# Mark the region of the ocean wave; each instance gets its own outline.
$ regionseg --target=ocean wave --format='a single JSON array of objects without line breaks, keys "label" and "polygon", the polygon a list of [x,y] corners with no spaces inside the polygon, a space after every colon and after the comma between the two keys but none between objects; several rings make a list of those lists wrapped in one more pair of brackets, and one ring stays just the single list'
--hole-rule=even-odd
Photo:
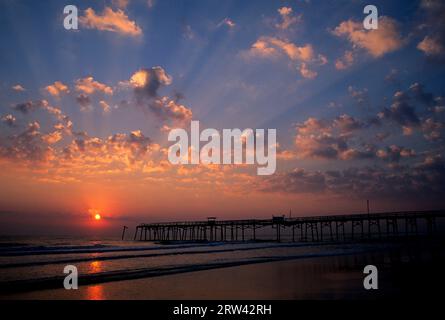
[{"label": "ocean wave", "polygon": [[[64,264],[84,262],[95,261],[120,260],[121,259],[147,258],[156,257],[180,255],[205,254],[218,253],[222,253],[238,251],[244,251],[275,248],[286,248],[309,247],[317,244],[275,244],[271,243],[266,245],[253,245],[241,247],[233,247],[233,245],[229,248],[206,250],[204,248],[209,246],[198,246],[203,250],[183,250],[186,249],[192,249],[197,246],[180,247],[168,248],[169,249],[181,249],[181,251],[166,252],[158,253],[134,254],[107,256],[84,257],[53,260],[36,261],[28,262],[23,262],[0,264],[0,269],[39,266],[58,264]],[[161,250],[168,249],[164,247],[154,247],[149,250],[163,249]],[[125,251],[139,251],[139,248],[135,249],[129,249]],[[111,251],[100,251],[104,253]],[[144,251],[148,250],[146,247]],[[211,247],[215,247],[213,244]]]},{"label": "ocean wave", "polygon": [[99,244],[93,245],[69,246],[33,246],[13,247],[9,247],[0,249],[0,256],[15,256],[38,255],[56,254],[91,253],[113,252],[136,251],[150,250],[169,249],[187,248],[189,247],[211,245],[222,245],[222,243],[206,244],[201,244],[196,243],[192,244],[187,244],[164,246],[166,245],[158,246],[148,246],[150,245],[142,246],[112,246]]}]

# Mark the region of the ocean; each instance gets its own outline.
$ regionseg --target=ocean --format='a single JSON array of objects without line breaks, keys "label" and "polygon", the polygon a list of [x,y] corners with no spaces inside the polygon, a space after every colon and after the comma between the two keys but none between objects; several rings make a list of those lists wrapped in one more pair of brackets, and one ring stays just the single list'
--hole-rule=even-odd
[{"label": "ocean", "polygon": [[[75,265],[79,274],[79,286],[90,286],[105,285],[118,282],[128,284],[135,279],[165,279],[174,275],[193,274],[211,270],[215,271],[248,266],[252,267],[268,264],[275,267],[280,262],[305,263],[307,271],[311,269],[311,261],[322,261],[330,271],[346,272],[356,277],[361,277],[363,268],[367,264],[372,263],[382,266],[385,270],[401,263],[407,264],[418,261],[432,261],[437,254],[436,246],[424,245],[418,241],[414,243],[395,241],[351,243],[321,243],[233,242],[229,243],[217,242],[185,243],[180,242],[165,244],[152,242],[124,241],[113,239],[96,239],[63,237],[7,238],[3,237],[0,242],[0,298],[5,299],[19,297],[24,294],[31,298],[36,297],[28,293],[39,292],[38,298],[54,297],[54,289],[63,292],[64,266]],[[354,288],[363,286],[361,280],[354,282]],[[238,289],[249,292],[248,283]],[[398,287],[392,287],[385,292],[393,292]],[[152,299],[158,297],[151,292],[149,295]],[[295,285],[295,290],[305,290]],[[159,296],[166,297],[159,291]],[[137,297],[144,298],[144,294]],[[284,285],[293,286],[289,283]]]}]

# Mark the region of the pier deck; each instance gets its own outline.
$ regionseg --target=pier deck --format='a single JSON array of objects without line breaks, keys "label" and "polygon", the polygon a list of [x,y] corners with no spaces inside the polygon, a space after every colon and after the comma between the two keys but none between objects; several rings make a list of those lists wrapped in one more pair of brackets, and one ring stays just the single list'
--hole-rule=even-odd
[{"label": "pier deck", "polygon": [[342,241],[358,239],[405,236],[433,235],[437,233],[436,220],[440,218],[445,218],[445,210],[437,211],[384,212],[380,213],[318,216],[287,218],[283,216],[276,216],[269,219],[223,220],[218,220],[213,217],[203,221],[192,221],[139,224],[135,231],[134,240],[149,241],[240,241],[259,240],[258,231],[269,228],[268,237],[260,240],[291,241]]}]

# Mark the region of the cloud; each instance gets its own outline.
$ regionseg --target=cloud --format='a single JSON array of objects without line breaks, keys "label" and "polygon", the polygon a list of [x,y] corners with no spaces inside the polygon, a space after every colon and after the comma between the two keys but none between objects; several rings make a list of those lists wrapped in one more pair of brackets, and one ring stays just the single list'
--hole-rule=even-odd
[{"label": "cloud", "polygon": [[108,95],[112,95],[114,90],[110,87],[104,84],[94,80],[92,76],[90,76],[85,78],[76,80],[75,86],[76,90],[82,92],[86,94],[92,94],[98,91]]},{"label": "cloud", "polygon": [[149,153],[159,149],[159,145],[155,144],[150,138],[145,136],[140,130],[135,130],[128,133],[116,133],[103,139],[96,137],[89,137],[86,133],[71,142],[63,151],[64,156],[69,162],[81,166],[93,162],[97,168],[102,168],[106,170],[112,166],[116,166],[122,170],[131,169],[128,167],[139,163],[144,164],[146,160],[145,158]]},{"label": "cloud", "polygon": [[227,17],[225,18],[219,23],[218,23],[217,27],[225,26],[229,28],[234,28],[236,25],[236,23],[231,20],[231,19]]},{"label": "cloud", "polygon": [[184,123],[189,122],[192,118],[193,114],[191,110],[183,105],[179,104],[177,101],[169,99],[168,97],[161,97],[163,98],[156,99],[151,103],[149,105],[150,109],[156,114],[163,119],[168,120],[168,119]]},{"label": "cloud", "polygon": [[9,114],[8,115],[4,115],[1,119],[2,123],[3,122],[10,127],[14,127],[16,124],[16,119],[13,115]]},{"label": "cloud", "polygon": [[368,90],[367,88],[361,89],[363,90],[356,89],[352,86],[348,86],[348,91],[351,97],[360,105],[361,105],[368,101]]},{"label": "cloud", "polygon": [[435,96],[431,93],[427,92],[422,84],[416,82],[411,85],[408,90],[396,92],[393,97],[392,103],[389,108],[385,108],[377,114],[380,119],[386,119],[401,126],[404,136],[410,136],[414,134],[416,129],[423,134],[424,138],[431,142],[438,141],[442,141],[444,133],[445,125],[441,113],[444,103],[443,98],[439,96]]},{"label": "cloud", "polygon": [[54,144],[61,140],[62,138],[62,132],[57,130],[56,131],[43,135],[42,138],[43,141],[48,144]]},{"label": "cloud", "polygon": [[431,107],[435,102],[435,100],[433,94],[429,93],[426,92],[423,85],[419,83],[416,82],[409,87],[410,92],[416,100],[420,102],[426,106]]},{"label": "cloud", "polygon": [[414,106],[409,103],[409,96],[405,92],[399,91],[394,94],[393,98],[393,102],[389,108],[384,108],[384,110],[378,114],[380,118],[386,118],[391,120],[403,126],[408,127],[414,126],[415,127],[419,126],[420,122],[420,119],[415,110]]},{"label": "cloud", "polygon": [[347,150],[347,145],[345,137],[334,137],[333,135],[325,133],[320,134],[307,136],[298,134],[295,139],[295,144],[297,148],[297,155],[301,158],[330,159],[335,159],[339,158],[340,154]]},{"label": "cloud", "polygon": [[68,86],[59,81],[57,81],[52,84],[45,87],[45,89],[48,93],[54,97],[58,97],[62,94],[67,93],[69,93],[69,89]]},{"label": "cloud", "polygon": [[319,54],[318,56],[315,55],[314,50],[311,44],[306,44],[302,46],[298,46],[291,42],[276,37],[262,36],[254,43],[248,51],[243,53],[245,57],[255,57],[276,59],[285,56],[297,65],[297,69],[303,78],[313,79],[317,76],[317,72],[310,69],[309,67],[309,63],[318,63],[319,65],[323,65],[327,63],[327,58],[323,55]]},{"label": "cloud", "polygon": [[113,6],[114,6],[120,9],[124,9],[128,6],[129,2],[129,0],[112,0],[112,2]]},{"label": "cloud", "polygon": [[399,71],[397,69],[393,68],[394,69],[391,69],[389,73],[385,76],[385,81],[386,81],[393,84],[399,85],[400,83],[399,79],[398,81]]},{"label": "cloud", "polygon": [[429,34],[425,35],[423,39],[418,43],[417,48],[423,52],[426,56],[432,57],[443,56],[445,53],[445,3],[440,0],[422,0],[420,4],[422,11],[426,14],[425,21],[422,25],[422,29],[427,31]]},{"label": "cloud", "polygon": [[276,174],[266,180],[264,184],[260,188],[261,191],[268,192],[300,193],[317,193],[324,192],[327,186],[326,185],[325,176],[322,172],[318,171],[309,172],[301,168],[297,168],[285,174]]},{"label": "cloud", "polygon": [[429,141],[442,141],[445,129],[445,124],[432,118],[428,118],[422,122],[421,127],[422,130],[424,134],[425,139]]},{"label": "cloud", "polygon": [[13,106],[13,109],[24,114],[28,114],[34,111],[41,110],[45,111],[54,118],[61,123],[68,126],[70,122],[69,117],[62,113],[62,112],[59,108],[51,106],[47,100],[37,100],[33,101],[29,101],[17,104]]},{"label": "cloud", "polygon": [[428,156],[421,162],[411,166],[381,167],[348,168],[341,170],[311,171],[299,168],[285,173],[279,173],[265,179],[259,187],[259,191],[268,192],[291,193],[297,194],[301,193],[330,194],[355,198],[374,197],[393,199],[412,199],[428,199],[443,198],[445,191],[443,187],[445,180],[445,165],[443,159],[439,156]]},{"label": "cloud", "polygon": [[80,23],[85,27],[89,29],[96,29],[102,31],[108,31],[117,33],[122,35],[127,36],[137,37],[142,35],[142,29],[137,25],[135,21],[130,20],[123,10],[119,9],[116,11],[109,7],[106,7],[101,15],[96,14],[94,10],[91,8],[86,9],[83,16],[79,18]]},{"label": "cloud", "polygon": [[135,72],[130,78],[129,85],[134,88],[135,94],[141,98],[147,97],[152,98],[157,96],[157,92],[161,86],[169,86],[172,82],[172,77],[166,73],[162,67],[156,66],[157,67],[145,68],[141,69]]},{"label": "cloud", "polygon": [[425,36],[425,37],[422,41],[418,43],[417,48],[422,51],[428,56],[442,55],[445,52],[445,48],[442,44],[438,39],[431,38],[430,36]]},{"label": "cloud", "polygon": [[390,146],[383,149],[378,150],[376,154],[378,158],[394,163],[398,163],[399,162],[401,158],[408,158],[415,157],[416,155],[415,151],[413,149],[409,148],[402,147],[394,145],[390,145]]},{"label": "cloud", "polygon": [[[163,120],[170,120],[175,122],[178,124],[184,124],[191,120],[192,116],[192,110],[181,104],[176,99],[172,99],[166,96],[159,96],[158,92],[161,87],[170,85],[172,82],[172,78],[161,66],[155,66],[157,67],[144,68],[137,71],[132,75],[129,81],[124,82],[125,85],[133,88],[137,103],[140,107],[147,108],[160,118]],[[180,93],[175,95],[181,97]]]},{"label": "cloud", "polygon": [[311,79],[315,78],[318,74],[317,72],[313,71],[312,71],[308,68],[307,63],[304,63],[304,62],[300,64],[299,71],[300,73],[304,78]]},{"label": "cloud", "polygon": [[398,30],[398,25],[396,21],[388,17],[383,16],[379,20],[379,28],[376,30],[365,30],[361,22],[357,22],[352,20],[347,20],[340,23],[333,31],[334,35],[348,39],[354,47],[358,47],[364,49],[375,58],[381,57],[387,53],[395,51],[402,47],[405,42],[402,38]]},{"label": "cloud", "polygon": [[188,25],[183,25],[182,30],[183,37],[189,40],[195,39],[196,35],[191,26],[187,24]]},{"label": "cloud", "polygon": [[270,57],[275,56],[279,54],[285,54],[290,60],[297,61],[301,61],[308,62],[312,60],[314,56],[314,51],[311,44],[307,44],[300,47],[286,40],[283,40],[275,37],[263,36],[258,39],[252,46],[250,50],[250,53],[255,56],[266,57]]},{"label": "cloud", "polygon": [[34,101],[27,101],[22,103],[16,104],[13,108],[13,109],[22,113],[25,114],[40,108],[46,108],[50,105],[49,104],[47,100],[38,100]]},{"label": "cloud", "polygon": [[10,136],[0,143],[0,156],[7,159],[29,161],[46,162],[53,158],[53,149],[43,142],[40,130],[40,124],[36,121],[29,123],[25,130],[18,134]]},{"label": "cloud", "polygon": [[333,120],[333,127],[339,129],[340,133],[344,134],[348,134],[353,132],[353,131],[361,129],[365,127],[365,124],[361,121],[351,116],[344,114],[339,116]]},{"label": "cloud", "polygon": [[335,68],[338,70],[343,70],[348,68],[353,65],[354,61],[354,56],[352,51],[348,50],[347,50],[342,57],[336,60],[335,63]]},{"label": "cloud", "polygon": [[20,92],[26,91],[26,90],[22,85],[18,84],[17,84],[13,86],[12,85],[12,89],[15,91]]},{"label": "cloud", "polygon": [[302,15],[296,15],[298,16],[293,15],[293,11],[291,7],[282,7],[277,10],[280,15],[282,20],[281,23],[278,23],[275,25],[277,29],[285,30],[289,29],[292,25],[299,23],[302,19]]},{"label": "cloud", "polygon": [[321,120],[311,117],[304,122],[296,125],[296,129],[295,144],[298,158],[331,159],[346,160],[374,158],[375,154],[375,147],[372,145],[363,145],[360,149],[354,148],[350,146],[353,137],[352,133],[359,130],[366,128],[368,124],[348,115],[344,114],[331,120]]},{"label": "cloud", "polygon": [[99,103],[99,104],[102,109],[104,113],[109,113],[111,110],[111,108],[108,103],[103,100],[102,99]]},{"label": "cloud", "polygon": [[139,130],[135,130],[130,132],[129,134],[115,134],[107,138],[107,147],[111,153],[114,152],[130,152],[134,159],[138,159],[144,156],[148,152],[151,150],[149,149],[155,146],[151,139],[147,137]]},{"label": "cloud", "polygon": [[[79,181],[100,175],[118,174],[135,170],[142,170],[146,168],[148,174],[156,174],[156,156],[161,147],[139,130],[134,130],[128,133],[117,133],[104,138],[89,136],[87,132],[78,132],[73,130],[73,124],[65,114],[59,109],[50,105],[45,99],[17,104],[13,109],[24,114],[28,114],[32,111],[42,110],[47,113],[38,114],[40,121],[31,121],[24,127],[20,126],[13,115],[6,115],[0,118],[1,122],[8,126],[14,127],[14,131],[1,131],[0,144],[0,159],[19,167],[29,167],[33,174],[38,175],[43,172],[45,181],[56,180],[55,177],[64,177],[63,181]],[[187,114],[185,107],[178,104],[174,105],[165,101],[166,114],[182,119],[181,112]],[[80,104],[84,107],[89,107],[89,97],[81,93],[78,99]],[[151,173],[147,166],[150,162]],[[102,107],[106,110],[106,106],[102,103]]]},{"label": "cloud", "polygon": [[88,95],[82,94],[81,94],[75,98],[80,107],[80,110],[83,111],[87,111],[91,110],[91,100]]}]

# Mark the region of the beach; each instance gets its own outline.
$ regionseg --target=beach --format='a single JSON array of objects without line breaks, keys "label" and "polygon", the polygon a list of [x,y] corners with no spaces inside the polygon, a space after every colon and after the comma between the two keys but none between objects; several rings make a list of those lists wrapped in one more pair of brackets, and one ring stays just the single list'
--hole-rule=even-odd
[{"label": "beach", "polygon": [[[132,254],[136,250],[138,258],[125,257],[129,252],[119,253],[115,260],[106,261],[112,254],[111,248],[101,247],[101,253],[93,253],[98,260],[78,263],[80,269],[83,263],[89,267],[85,274],[79,273],[79,290],[64,290],[61,277],[36,283],[31,281],[24,289],[17,292],[2,293],[0,299],[84,299],[88,300],[139,299],[276,299],[280,300],[369,299],[380,299],[406,296],[412,293],[420,295],[422,286],[428,288],[441,282],[425,279],[426,275],[440,274],[435,272],[442,264],[443,260],[424,250],[420,253],[413,245],[387,244],[349,244],[326,245],[311,244],[299,245],[269,243],[265,244],[250,243],[246,244],[201,244],[197,246],[178,246],[171,248],[151,244],[146,248],[136,247],[127,248]],[[363,286],[363,268],[370,263],[379,267],[379,290],[365,290]],[[50,264],[28,267],[23,266],[15,269],[14,274],[18,274],[29,268],[37,268],[51,272],[64,264],[54,262]],[[145,265],[153,264],[157,258],[162,267],[141,269],[138,261]],[[405,284],[399,280],[411,271],[410,280]],[[59,260],[67,255],[63,253],[51,255]],[[139,257],[145,254],[147,248],[152,253],[150,257]],[[82,255],[87,258],[92,254],[76,253],[67,256]],[[15,281],[8,283],[13,290]],[[35,258],[44,259],[38,255],[31,255]],[[116,250],[122,250],[126,248],[112,247]],[[186,265],[186,261],[193,261],[191,265]],[[76,246],[75,250],[86,251]],[[174,251],[165,256],[168,250]],[[84,284],[86,280],[94,283]],[[189,253],[200,251],[204,253]],[[132,273],[127,273],[133,268]]]}]

